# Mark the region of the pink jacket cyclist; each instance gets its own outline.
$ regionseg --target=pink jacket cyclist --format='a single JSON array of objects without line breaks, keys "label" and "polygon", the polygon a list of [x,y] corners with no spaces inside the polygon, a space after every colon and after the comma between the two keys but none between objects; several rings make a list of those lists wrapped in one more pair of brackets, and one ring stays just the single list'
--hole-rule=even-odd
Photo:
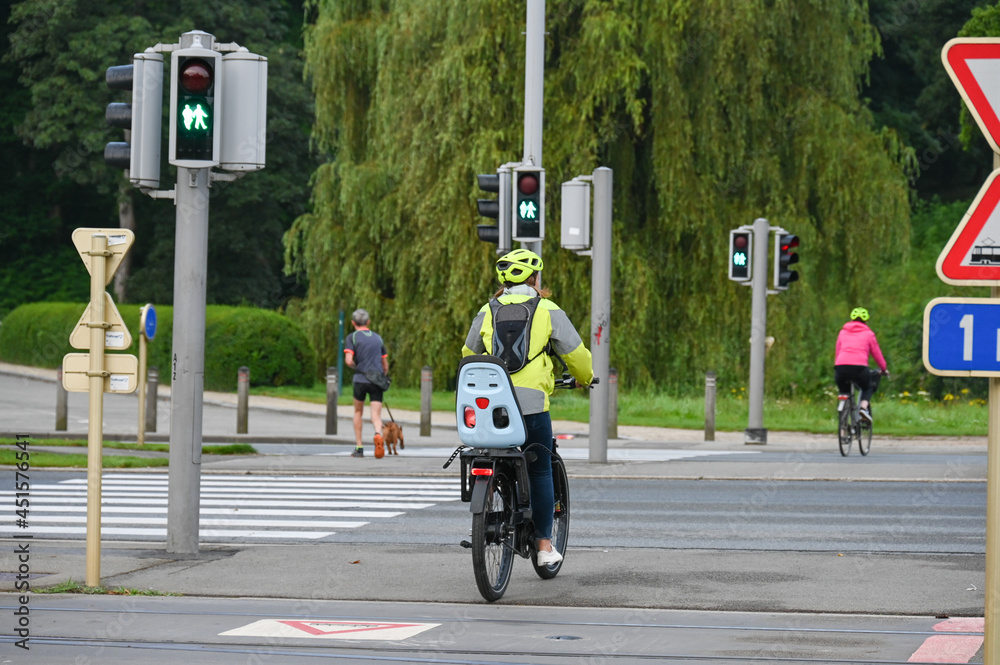
[{"label": "pink jacket cyclist", "polygon": [[879,346],[875,333],[863,321],[853,320],[844,324],[837,338],[835,356],[835,365],[858,365],[867,366],[869,361],[869,355],[874,358],[881,371],[887,371],[887,365]]},{"label": "pink jacket cyclist", "polygon": [[851,311],[851,319],[842,328],[837,339],[835,351],[835,380],[841,395],[850,394],[852,382],[862,389],[859,403],[861,416],[872,421],[870,400],[878,384],[879,374],[868,367],[869,356],[874,357],[881,373],[888,374],[887,365],[874,333],[865,322],[870,318],[866,308],[856,307]]}]

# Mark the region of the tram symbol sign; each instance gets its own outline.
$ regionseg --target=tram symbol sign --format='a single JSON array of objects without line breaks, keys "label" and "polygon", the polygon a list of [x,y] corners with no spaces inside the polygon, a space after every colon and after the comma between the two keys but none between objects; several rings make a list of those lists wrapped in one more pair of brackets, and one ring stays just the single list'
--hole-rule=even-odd
[{"label": "tram symbol sign", "polygon": [[1000,169],[990,174],[977,196],[940,254],[936,267],[939,278],[946,283],[957,285],[988,285],[1000,284],[1000,201]]}]

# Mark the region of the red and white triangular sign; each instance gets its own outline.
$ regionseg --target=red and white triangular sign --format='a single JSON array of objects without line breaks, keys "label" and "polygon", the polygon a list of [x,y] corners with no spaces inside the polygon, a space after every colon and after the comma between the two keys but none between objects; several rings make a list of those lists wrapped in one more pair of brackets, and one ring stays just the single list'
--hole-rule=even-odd
[{"label": "red and white triangular sign", "polygon": [[945,68],[964,99],[971,113],[990,144],[994,152],[1000,152],[1000,38],[955,38],[946,43],[942,50],[942,60]]},{"label": "red and white triangular sign", "polygon": [[1000,284],[1000,211],[997,206],[1000,201],[1000,170],[996,170],[989,176],[970,207],[953,233],[937,261],[937,272],[940,279],[947,283],[957,285],[982,285],[987,286]]}]

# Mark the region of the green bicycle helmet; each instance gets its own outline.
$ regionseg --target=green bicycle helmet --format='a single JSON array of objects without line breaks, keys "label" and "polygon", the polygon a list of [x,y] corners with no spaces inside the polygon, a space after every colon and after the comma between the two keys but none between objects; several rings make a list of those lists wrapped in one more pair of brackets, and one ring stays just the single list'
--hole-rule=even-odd
[{"label": "green bicycle helmet", "polygon": [[524,249],[516,249],[499,258],[495,265],[498,280],[503,285],[523,284],[534,272],[541,271],[543,267],[542,259],[534,252]]},{"label": "green bicycle helmet", "polygon": [[869,321],[869,314],[866,308],[860,307],[855,307],[852,311],[850,317],[852,321],[859,319],[862,321]]}]

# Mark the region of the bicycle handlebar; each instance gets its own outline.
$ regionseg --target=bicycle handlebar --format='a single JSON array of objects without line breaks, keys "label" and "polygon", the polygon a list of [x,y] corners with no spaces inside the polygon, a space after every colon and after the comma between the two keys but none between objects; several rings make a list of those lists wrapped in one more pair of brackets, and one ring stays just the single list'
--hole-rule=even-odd
[{"label": "bicycle handlebar", "polygon": [[[563,373],[562,379],[555,379],[555,387],[562,389],[571,389],[579,387],[582,387],[570,373]],[[586,386],[587,389],[593,389],[594,385],[599,384],[599,377],[595,376],[590,385]]]}]

